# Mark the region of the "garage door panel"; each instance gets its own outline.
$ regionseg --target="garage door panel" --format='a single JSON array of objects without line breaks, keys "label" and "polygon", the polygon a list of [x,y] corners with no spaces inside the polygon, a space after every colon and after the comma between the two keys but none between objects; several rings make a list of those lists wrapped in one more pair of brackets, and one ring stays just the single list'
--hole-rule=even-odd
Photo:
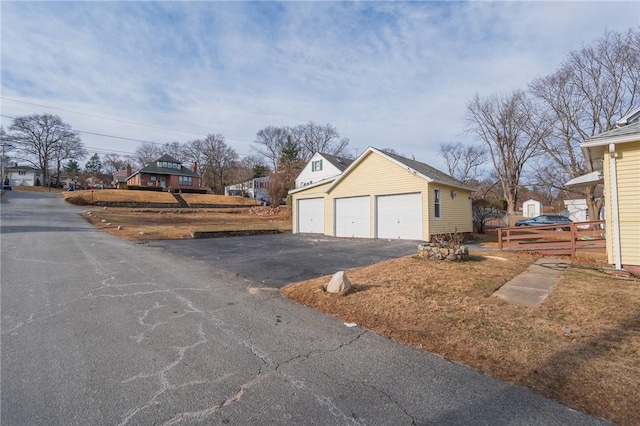
[{"label": "garage door panel", "polygon": [[324,233],[324,198],[313,198],[311,199],[304,199],[298,200],[298,212],[297,216],[298,224],[298,233]]},{"label": "garage door panel", "polygon": [[364,197],[340,198],[335,200],[335,211],[336,237],[367,238],[371,238],[370,231],[370,196],[362,196]]},{"label": "garage door panel", "polygon": [[413,193],[411,194],[405,194],[378,196],[376,200],[377,218],[377,237],[387,239],[399,239],[422,240],[422,193]]}]

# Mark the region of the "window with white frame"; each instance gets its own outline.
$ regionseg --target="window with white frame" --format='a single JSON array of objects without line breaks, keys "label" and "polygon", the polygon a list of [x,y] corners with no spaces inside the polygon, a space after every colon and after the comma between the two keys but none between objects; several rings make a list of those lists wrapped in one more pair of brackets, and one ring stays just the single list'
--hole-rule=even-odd
[{"label": "window with white frame", "polygon": [[192,184],[192,177],[190,176],[179,176],[179,184],[182,185],[191,186]]},{"label": "window with white frame", "polygon": [[318,160],[316,160],[312,162],[312,170],[313,172],[322,170],[322,159]]},{"label": "window with white frame", "polygon": [[440,200],[440,190],[435,188],[434,193],[434,216],[435,218],[439,218],[441,217]]},{"label": "window with white frame", "polygon": [[156,180],[156,176],[154,175],[150,175],[149,177],[150,181],[155,182]]},{"label": "window with white frame", "polygon": [[20,176],[24,176],[26,175],[26,171],[24,170],[19,170],[18,173]]}]

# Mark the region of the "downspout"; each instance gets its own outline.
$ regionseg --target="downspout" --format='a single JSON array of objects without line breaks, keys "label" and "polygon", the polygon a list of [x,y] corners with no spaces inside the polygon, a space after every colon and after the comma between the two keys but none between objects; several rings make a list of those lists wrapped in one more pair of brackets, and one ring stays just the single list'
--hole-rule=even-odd
[{"label": "downspout", "polygon": [[615,268],[619,270],[622,269],[621,260],[621,253],[620,230],[619,217],[618,194],[617,176],[616,159],[617,155],[615,151],[615,144],[609,144],[609,151],[611,190],[611,195],[610,200],[612,211],[612,227],[614,242]]}]

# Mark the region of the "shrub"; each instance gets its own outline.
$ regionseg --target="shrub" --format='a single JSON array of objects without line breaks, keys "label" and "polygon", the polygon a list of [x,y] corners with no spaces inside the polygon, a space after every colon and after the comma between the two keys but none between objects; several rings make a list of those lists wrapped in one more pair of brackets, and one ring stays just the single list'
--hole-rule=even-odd
[{"label": "shrub", "polygon": [[130,185],[125,189],[130,190],[141,190],[152,191],[161,192],[165,190],[165,188],[159,187],[152,187],[136,185]]},{"label": "shrub", "polygon": [[182,193],[189,193],[202,194],[206,194],[209,192],[205,189],[187,188],[183,188],[185,189],[179,189],[178,191]]}]

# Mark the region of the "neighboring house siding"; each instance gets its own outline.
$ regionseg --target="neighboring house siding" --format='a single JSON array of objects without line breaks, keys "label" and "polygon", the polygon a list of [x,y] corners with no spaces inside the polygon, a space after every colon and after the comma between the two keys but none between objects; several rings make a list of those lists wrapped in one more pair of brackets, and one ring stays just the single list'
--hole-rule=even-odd
[{"label": "neighboring house siding", "polygon": [[[638,206],[640,206],[640,161],[640,142],[616,145],[617,156],[616,161],[618,192],[618,202],[621,251],[621,264],[626,265],[640,265],[640,218]],[[605,177],[605,208],[607,220],[606,224],[608,261],[612,264],[616,263],[613,223],[613,214],[612,203],[607,200],[612,195],[610,160],[608,153],[603,160],[603,173]]]},{"label": "neighboring house siding", "polygon": [[[342,181],[327,195],[325,206],[325,234],[334,235],[335,229],[333,208],[336,198],[364,196],[370,196],[370,237],[375,237],[375,195],[384,195],[423,192],[423,210],[426,211],[429,197],[424,195],[427,188],[427,182],[423,179],[414,175],[405,169],[374,153],[369,153],[358,166],[350,171],[348,176],[344,176]],[[425,215],[423,221],[423,240],[428,238],[428,226]]]},{"label": "neighboring house siding", "polygon": [[[429,203],[429,235],[456,232],[473,232],[473,227],[472,218],[471,191],[455,188],[450,186],[437,183],[430,183],[428,193]],[[435,205],[433,199],[435,189],[440,189],[440,218],[435,218]],[[455,194],[455,198],[450,197],[453,190]]]},{"label": "neighboring house siding", "polygon": [[616,160],[618,187],[618,200],[620,225],[621,257],[621,261],[623,265],[640,265],[640,141],[638,142],[617,145],[616,150],[619,156]]},{"label": "neighboring house siding", "polygon": [[[316,198],[321,198],[325,196],[325,192],[328,187],[332,181],[331,181],[324,184],[316,186],[307,190],[292,194],[292,213],[293,233],[297,233],[298,226],[297,209],[297,200],[303,199]],[[324,204],[325,212],[325,219],[327,212],[327,203]],[[327,234],[326,219],[325,220],[325,234]]]},{"label": "neighboring house siding", "polygon": [[[320,181],[324,179],[328,179],[342,173],[339,169],[332,165],[330,161],[329,161],[320,154],[316,153],[299,174],[295,182],[295,187],[300,188]],[[322,166],[321,170],[313,170],[313,164],[318,161],[322,161]]]}]

